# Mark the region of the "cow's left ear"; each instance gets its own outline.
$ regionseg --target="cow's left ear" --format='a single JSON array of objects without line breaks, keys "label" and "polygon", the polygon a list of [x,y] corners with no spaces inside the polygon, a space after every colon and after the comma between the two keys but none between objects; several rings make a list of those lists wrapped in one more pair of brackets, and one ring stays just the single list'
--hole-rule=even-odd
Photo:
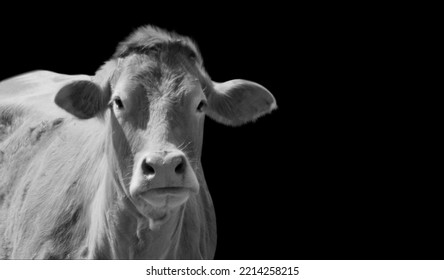
[{"label": "cow's left ear", "polygon": [[266,114],[277,108],[276,102],[274,97],[267,89],[260,85],[251,81],[236,79],[238,80],[232,80],[222,83],[213,82],[213,88],[207,98],[208,100],[208,107],[206,111],[206,114],[213,119],[221,123],[232,126],[238,126],[255,120],[261,116]]}]

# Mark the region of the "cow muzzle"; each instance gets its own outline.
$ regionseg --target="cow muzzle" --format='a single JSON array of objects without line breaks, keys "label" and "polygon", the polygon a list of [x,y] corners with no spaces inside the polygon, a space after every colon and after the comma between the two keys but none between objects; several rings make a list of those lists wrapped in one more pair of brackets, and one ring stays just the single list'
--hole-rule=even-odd
[{"label": "cow muzzle", "polygon": [[172,151],[150,152],[143,155],[136,165],[133,171],[133,176],[130,185],[130,195],[137,200],[141,199],[150,205],[155,208],[175,208],[181,205],[187,201],[190,195],[199,191],[199,184],[195,174],[187,158],[184,153],[178,150]]}]

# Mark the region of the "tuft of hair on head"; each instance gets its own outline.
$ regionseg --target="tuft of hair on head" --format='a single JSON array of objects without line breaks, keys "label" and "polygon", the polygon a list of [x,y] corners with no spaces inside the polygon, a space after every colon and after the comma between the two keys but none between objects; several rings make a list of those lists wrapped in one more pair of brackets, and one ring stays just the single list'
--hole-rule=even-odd
[{"label": "tuft of hair on head", "polygon": [[113,58],[125,57],[133,53],[146,53],[163,45],[174,44],[179,44],[192,50],[199,61],[202,61],[199,50],[196,43],[188,37],[180,35],[172,31],[168,31],[152,25],[146,25],[135,29],[126,39],[119,43],[117,48],[112,57]]}]

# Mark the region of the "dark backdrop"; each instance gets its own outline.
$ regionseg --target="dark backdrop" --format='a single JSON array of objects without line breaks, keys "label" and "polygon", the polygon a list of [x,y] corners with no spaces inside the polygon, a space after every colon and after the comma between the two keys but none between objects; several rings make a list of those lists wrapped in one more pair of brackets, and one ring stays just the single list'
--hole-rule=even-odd
[{"label": "dark backdrop", "polygon": [[43,12],[30,7],[10,10],[0,19],[1,55],[0,79],[37,69],[44,69],[66,74],[91,74],[112,55],[117,44],[135,28],[149,23],[189,36],[196,40],[201,50],[207,71],[215,81],[243,78],[260,83],[275,95],[279,109],[254,123],[237,128],[226,127],[206,118],[203,163],[206,177],[216,208],[218,231],[217,259],[406,259],[441,258],[438,252],[444,248],[438,221],[431,218],[440,206],[419,190],[430,183],[410,165],[414,153],[410,141],[414,136],[403,130],[411,120],[397,109],[403,106],[396,97],[396,88],[386,83],[390,74],[380,55],[386,56],[379,42],[360,35],[371,34],[371,26],[361,23],[359,13],[352,17],[330,13],[328,8],[284,7],[273,9],[263,6],[261,11],[231,6],[224,10],[213,6],[204,11],[191,7],[182,13],[140,5],[135,7],[127,5],[109,8],[73,7],[71,3]]}]

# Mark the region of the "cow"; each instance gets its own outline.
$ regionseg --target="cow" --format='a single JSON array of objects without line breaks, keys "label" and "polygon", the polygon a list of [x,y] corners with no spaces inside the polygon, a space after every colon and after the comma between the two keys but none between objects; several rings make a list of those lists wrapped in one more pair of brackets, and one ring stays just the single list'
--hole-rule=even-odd
[{"label": "cow", "polygon": [[35,71],[11,78],[0,83],[0,259],[213,259],[216,247],[216,223],[213,203],[205,180],[201,163],[201,155],[205,114],[216,122],[231,126],[239,126],[253,121],[277,108],[274,96],[264,87],[252,81],[237,79],[220,83],[212,81],[205,70],[200,52],[192,39],[148,24],[137,29],[118,45],[114,54],[92,75],[65,75],[47,71]]}]

